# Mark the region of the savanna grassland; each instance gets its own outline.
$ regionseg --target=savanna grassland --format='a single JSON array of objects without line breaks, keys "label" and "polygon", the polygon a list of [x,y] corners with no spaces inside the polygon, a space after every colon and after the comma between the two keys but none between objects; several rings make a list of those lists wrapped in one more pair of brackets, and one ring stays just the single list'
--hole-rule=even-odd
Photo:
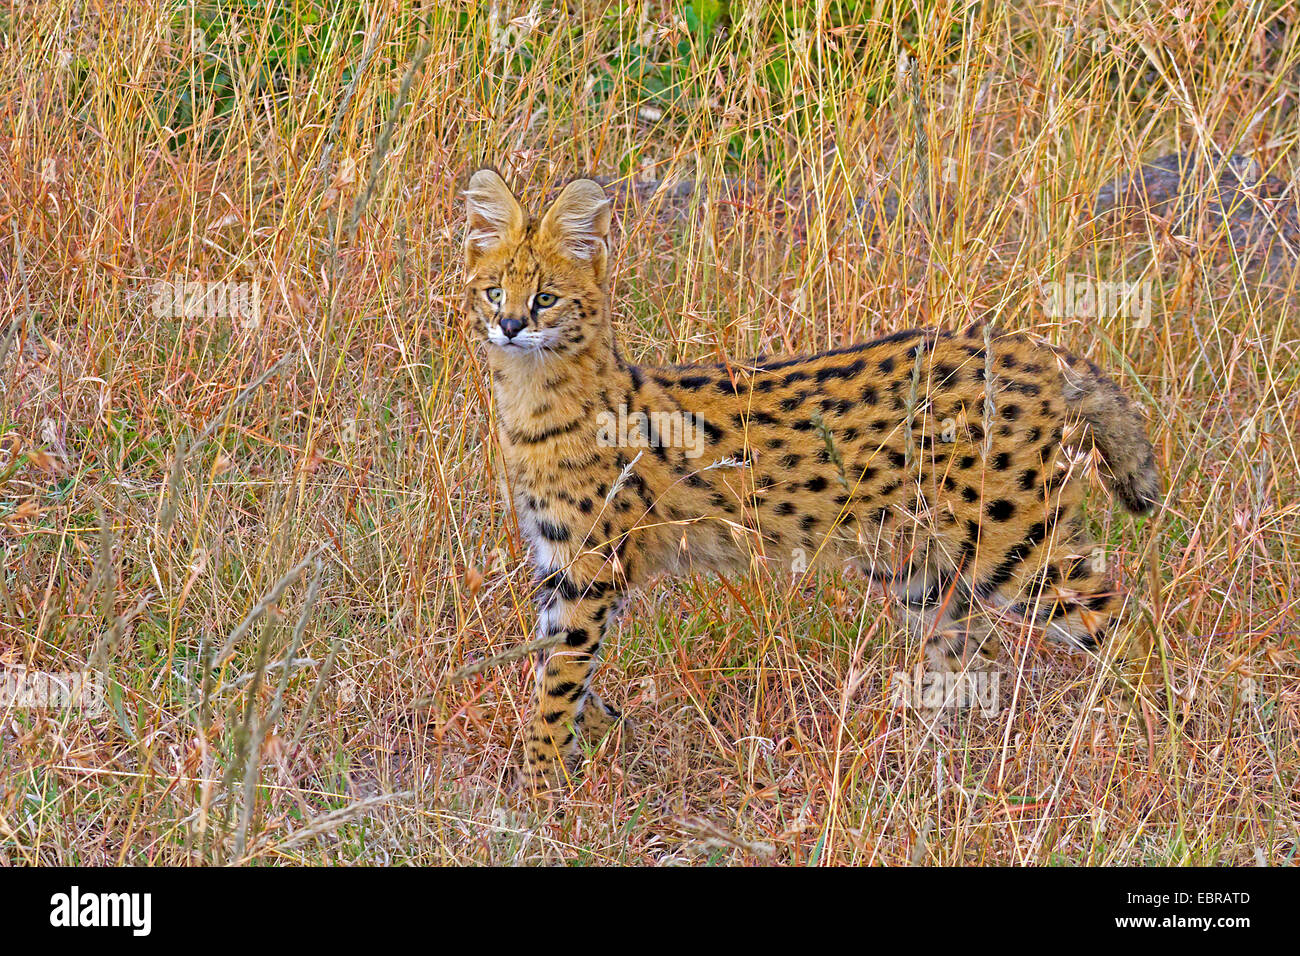
[{"label": "savanna grassland", "polygon": [[[94,670],[104,684],[101,712],[0,708],[0,863],[1287,864],[1300,852],[1300,457],[1296,444],[1300,334],[1293,269],[1249,263],[1205,224],[1090,215],[1098,187],[1147,158],[1185,150],[1208,161],[1239,153],[1286,182],[1297,178],[1300,14],[1291,3],[1145,2],[471,3],[41,2],[0,6],[0,665],[7,673]],[[995,714],[966,710],[934,723],[895,692],[923,656],[881,598],[851,574],[757,565],[746,579],[686,578],[635,597],[609,645],[597,686],[635,725],[602,745],[563,802],[537,803],[510,788],[532,677],[527,660],[506,658],[533,633],[533,579],[503,481],[485,364],[460,313],[462,190],[471,171],[490,163],[535,204],[575,175],[603,176],[617,195],[615,317],[623,351],[635,362],[708,361],[829,348],[923,324],[954,326],[980,317],[1032,331],[1103,364],[1144,407],[1170,495],[1165,510],[1139,521],[1094,492],[1090,512],[1106,560],[1133,594],[1128,624],[1157,637],[1163,678],[1135,716],[1103,703],[1104,667],[1012,629]],[[1050,289],[1070,277],[1147,289],[1150,319],[1092,308],[1045,309]],[[167,297],[185,282],[257,284],[251,315]]]}]

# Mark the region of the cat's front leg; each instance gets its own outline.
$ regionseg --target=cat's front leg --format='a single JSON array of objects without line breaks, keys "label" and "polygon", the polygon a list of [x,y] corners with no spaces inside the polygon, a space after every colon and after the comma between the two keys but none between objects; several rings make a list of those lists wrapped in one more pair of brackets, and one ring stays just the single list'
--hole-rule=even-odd
[{"label": "cat's front leg", "polygon": [[606,729],[610,722],[609,710],[597,698],[593,705],[589,682],[599,662],[599,651],[614,609],[623,596],[612,582],[579,582],[564,572],[556,572],[546,579],[540,614],[539,636],[560,638],[558,643],[538,653],[533,717],[525,736],[522,781],[534,791],[551,789],[568,783],[577,747],[577,736],[583,729],[583,711],[589,705],[602,708],[591,724]]}]

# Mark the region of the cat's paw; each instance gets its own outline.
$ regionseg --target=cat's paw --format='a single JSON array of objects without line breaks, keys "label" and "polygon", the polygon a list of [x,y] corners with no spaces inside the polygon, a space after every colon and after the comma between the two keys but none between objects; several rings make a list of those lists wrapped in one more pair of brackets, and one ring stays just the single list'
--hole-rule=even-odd
[{"label": "cat's paw", "polygon": [[584,708],[581,719],[583,733],[589,743],[595,746],[615,734],[620,740],[631,735],[635,728],[633,722],[621,712],[599,700]]},{"label": "cat's paw", "polygon": [[553,800],[568,791],[572,779],[562,763],[557,761],[548,762],[531,762],[515,767],[513,790],[540,800]]}]

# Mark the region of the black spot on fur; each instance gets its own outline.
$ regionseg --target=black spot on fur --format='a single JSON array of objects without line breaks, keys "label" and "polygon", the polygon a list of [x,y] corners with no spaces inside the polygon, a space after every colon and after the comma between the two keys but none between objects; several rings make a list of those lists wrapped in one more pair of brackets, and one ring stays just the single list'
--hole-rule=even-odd
[{"label": "black spot on fur", "polygon": [[545,519],[539,518],[535,520],[539,534],[548,541],[560,543],[570,540],[570,529],[563,525],[553,523]]},{"label": "black spot on fur", "polygon": [[1047,522],[1038,522],[1031,526],[1024,539],[1007,551],[1004,557],[988,576],[976,585],[975,592],[979,597],[987,597],[1011,578],[1016,568],[1046,537],[1055,523],[1058,516],[1054,513]]},{"label": "black spot on fur", "polygon": [[1014,503],[1006,499],[998,499],[989,503],[987,507],[987,512],[990,518],[999,522],[1004,522],[1013,517],[1016,511]]},{"label": "black spot on fur", "polygon": [[854,376],[861,372],[865,366],[865,360],[859,359],[849,365],[842,367],[825,367],[818,370],[816,374],[816,382],[823,383],[833,378],[839,378],[846,379]]},{"label": "black spot on fur", "polygon": [[821,407],[824,411],[844,414],[852,410],[855,403],[848,399],[836,399],[826,398],[821,401]]},{"label": "black spot on fur", "polygon": [[708,438],[711,443],[718,443],[723,439],[724,435],[723,431],[715,425],[707,420],[697,415],[696,420],[704,430]]}]

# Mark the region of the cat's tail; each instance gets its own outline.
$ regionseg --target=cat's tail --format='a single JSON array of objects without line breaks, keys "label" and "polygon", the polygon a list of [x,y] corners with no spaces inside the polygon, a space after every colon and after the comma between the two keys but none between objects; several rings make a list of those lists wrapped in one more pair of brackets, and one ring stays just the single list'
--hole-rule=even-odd
[{"label": "cat's tail", "polygon": [[1129,511],[1139,515],[1150,512],[1161,500],[1161,480],[1141,410],[1119,387],[1093,364],[1074,356],[1064,356],[1066,361],[1063,395],[1070,407],[1087,425],[1093,441],[1103,460],[1103,476],[1109,488]]}]

